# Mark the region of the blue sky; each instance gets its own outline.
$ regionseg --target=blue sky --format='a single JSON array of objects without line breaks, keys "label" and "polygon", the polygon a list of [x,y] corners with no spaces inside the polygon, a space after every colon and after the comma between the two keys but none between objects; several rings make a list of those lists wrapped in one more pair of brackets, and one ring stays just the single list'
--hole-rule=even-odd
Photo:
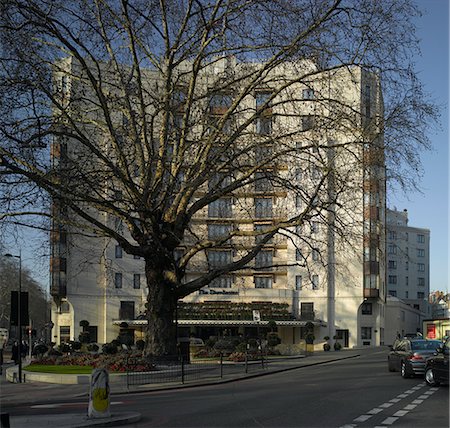
[{"label": "blue sky", "polygon": [[[449,137],[448,132],[449,112],[448,108],[449,86],[449,0],[416,0],[425,14],[418,20],[418,36],[421,40],[422,56],[416,59],[417,68],[426,91],[442,108],[441,129],[429,135],[433,144],[433,151],[421,154],[424,170],[424,177],[420,184],[421,193],[413,193],[406,195],[388,195],[388,208],[408,209],[410,226],[429,228],[431,232],[430,285],[431,290],[449,290],[449,271],[448,266],[450,262],[448,244],[449,240],[449,175],[448,171],[449,161]],[[35,257],[35,253],[48,253],[48,251],[35,251],[39,241],[42,241],[42,235],[32,237],[28,235],[25,239],[29,245],[22,244],[24,266],[31,268],[35,277],[46,289],[49,285],[48,270],[48,259],[44,257]],[[14,246],[6,250],[14,253]],[[34,241],[31,246],[30,240]]]},{"label": "blue sky", "polygon": [[449,112],[448,108],[449,86],[449,0],[416,0],[424,14],[418,21],[418,36],[421,40],[422,57],[418,57],[416,64],[426,91],[442,108],[441,115],[441,129],[429,135],[433,145],[433,151],[421,154],[424,171],[424,175],[420,185],[422,193],[414,193],[406,195],[388,195],[388,205],[390,209],[396,206],[398,210],[408,209],[409,226],[427,228],[431,230],[430,259],[430,290],[449,290],[449,231],[449,147]]}]

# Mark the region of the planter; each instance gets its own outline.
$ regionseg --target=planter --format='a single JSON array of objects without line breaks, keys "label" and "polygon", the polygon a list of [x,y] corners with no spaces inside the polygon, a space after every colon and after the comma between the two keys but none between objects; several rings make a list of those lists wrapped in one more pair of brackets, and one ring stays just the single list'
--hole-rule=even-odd
[{"label": "planter", "polygon": [[324,351],[330,351],[331,347],[328,343],[325,343],[323,346]]}]

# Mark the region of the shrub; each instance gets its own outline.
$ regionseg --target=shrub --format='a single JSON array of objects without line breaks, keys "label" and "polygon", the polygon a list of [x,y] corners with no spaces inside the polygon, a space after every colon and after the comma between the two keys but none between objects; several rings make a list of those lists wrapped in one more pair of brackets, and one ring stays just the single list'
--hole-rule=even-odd
[{"label": "shrub", "polygon": [[68,344],[70,345],[70,350],[73,351],[78,351],[80,350],[82,345],[81,342],[77,341],[72,341]]},{"label": "shrub", "polygon": [[310,345],[314,343],[315,337],[312,333],[309,333],[305,336],[305,340],[306,344],[310,344]]},{"label": "shrub", "polygon": [[89,326],[89,322],[86,320],[81,320],[79,324],[81,328],[82,327],[84,329],[88,327]]},{"label": "shrub", "polygon": [[106,354],[112,355],[117,353],[117,345],[113,342],[117,342],[113,340],[112,342],[103,344],[102,347],[102,352]]},{"label": "shrub", "polygon": [[63,353],[67,353],[71,351],[71,346],[67,343],[64,342],[59,345],[58,350]]},{"label": "shrub", "polygon": [[136,342],[136,346],[137,350],[142,351],[144,350],[145,346],[145,341],[143,340],[139,340]]},{"label": "shrub", "polygon": [[212,337],[207,340],[206,341],[205,343],[206,347],[211,348],[213,348],[215,344],[217,341],[217,339]]},{"label": "shrub", "polygon": [[84,331],[79,334],[79,342],[83,344],[86,344],[90,342],[90,333],[88,331]]},{"label": "shrub", "polygon": [[267,340],[269,348],[270,347],[274,347],[281,343],[281,340],[277,333],[269,333],[267,336]]},{"label": "shrub", "polygon": [[98,352],[99,348],[99,346],[95,343],[89,343],[87,346],[87,350],[90,352]]},{"label": "shrub", "polygon": [[33,349],[33,354],[39,357],[41,357],[48,351],[48,347],[43,343],[39,343],[35,345]]},{"label": "shrub", "polygon": [[245,352],[247,351],[247,347],[246,343],[242,342],[243,343],[240,343],[236,346],[235,351],[238,352]]}]

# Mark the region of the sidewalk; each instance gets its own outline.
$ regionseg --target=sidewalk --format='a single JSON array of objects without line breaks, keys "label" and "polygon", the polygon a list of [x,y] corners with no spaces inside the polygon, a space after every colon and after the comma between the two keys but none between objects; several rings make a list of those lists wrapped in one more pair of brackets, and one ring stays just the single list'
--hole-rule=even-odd
[{"label": "sidewalk", "polygon": [[[120,394],[162,390],[167,390],[227,383],[308,367],[360,356],[362,350],[357,349],[334,352],[317,352],[307,357],[301,356],[297,357],[270,359],[268,369],[256,371],[249,373],[238,373],[225,378],[201,379],[184,383],[173,383],[140,385],[131,390],[127,388],[126,382],[119,382],[112,380],[111,385],[111,396]],[[88,420],[86,414],[77,413],[77,414],[17,416],[10,416],[10,428],[28,427],[37,428],[51,426],[65,428],[69,428],[93,426],[117,426],[138,422],[141,414],[129,412],[116,412],[109,418],[94,420]],[[59,389],[57,386],[51,386],[36,382],[17,384],[2,384],[2,402],[4,397],[8,397],[7,402],[11,404],[22,404],[27,394],[27,390],[35,392],[39,390],[53,392],[46,398],[53,401]],[[80,385],[62,385],[60,390],[65,392],[64,398],[82,397],[86,399],[86,409],[88,404],[89,385],[78,384]],[[46,401],[42,395],[39,402]],[[17,370],[17,366],[7,370]],[[70,388],[72,394],[66,395]]]}]

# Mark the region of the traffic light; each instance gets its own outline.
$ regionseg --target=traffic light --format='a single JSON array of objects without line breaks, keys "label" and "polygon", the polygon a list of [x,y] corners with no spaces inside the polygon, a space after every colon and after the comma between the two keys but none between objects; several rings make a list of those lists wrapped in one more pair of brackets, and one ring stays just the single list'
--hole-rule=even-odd
[{"label": "traffic light", "polygon": [[[10,322],[11,326],[18,326],[19,322],[18,320],[19,310],[18,312],[19,305],[18,303],[19,299],[19,295],[18,291],[11,291],[11,313]],[[20,311],[21,325],[25,326],[29,324],[28,299],[28,292],[21,292],[20,305]]]}]

